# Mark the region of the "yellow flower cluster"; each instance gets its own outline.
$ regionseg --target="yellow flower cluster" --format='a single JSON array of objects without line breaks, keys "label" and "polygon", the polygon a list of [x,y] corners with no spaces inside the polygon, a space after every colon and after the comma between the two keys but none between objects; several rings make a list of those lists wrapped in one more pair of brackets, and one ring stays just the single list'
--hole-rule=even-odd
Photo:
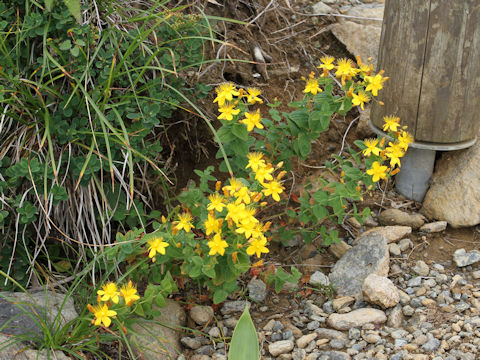
[{"label": "yellow flower cluster", "polygon": [[[242,111],[237,106],[242,98],[245,98],[247,104],[253,105],[257,103],[263,103],[263,100],[259,96],[261,95],[261,91],[256,88],[247,88],[247,90],[242,89],[238,89],[231,83],[225,83],[218,86],[215,90],[217,95],[213,102],[218,103],[220,115],[217,118],[221,120],[232,121],[236,115],[237,115]],[[244,119],[239,120],[239,122],[245,124],[249,132],[256,128],[261,129],[265,128],[261,122],[261,117],[260,110],[258,109],[255,111],[250,112],[244,111]]]},{"label": "yellow flower cluster", "polygon": [[[320,59],[321,63],[318,67],[323,71],[320,77],[326,77],[332,69],[335,71],[335,76],[341,79],[342,86],[345,86],[346,81],[355,80],[347,93],[347,97],[351,98],[353,106],[360,106],[364,111],[364,104],[369,102],[372,97],[378,96],[378,90],[383,89],[383,83],[389,78],[383,76],[383,70],[376,75],[372,75],[373,69],[373,64],[368,64],[362,63],[360,57],[357,57],[357,65],[350,59],[344,58],[338,59],[335,65],[335,58],[331,56],[325,56]],[[314,95],[323,91],[320,87],[318,80],[312,71],[308,79],[302,78],[306,81],[306,85],[303,91],[305,93],[310,93]],[[360,78],[355,82],[356,77]]]},{"label": "yellow flower cluster", "polygon": [[[378,181],[386,178],[388,173],[392,175],[399,171],[401,164],[400,158],[404,156],[410,144],[414,140],[411,134],[406,131],[405,132],[406,126],[400,129],[400,118],[392,116],[385,116],[384,121],[383,130],[391,132],[396,140],[393,142],[388,142],[388,146],[384,147],[385,141],[385,137],[381,140],[377,139],[366,139],[364,143],[366,147],[363,151],[363,156],[368,157],[372,155],[380,157],[381,161],[374,161],[371,168],[367,170],[367,174],[371,175],[374,182]],[[386,160],[389,160],[390,167],[381,164]]]},{"label": "yellow flower cluster", "polygon": [[140,299],[136,288],[130,280],[128,283],[123,285],[119,291],[116,284],[112,282],[108,282],[102,286],[102,289],[97,291],[98,299],[97,298],[98,304],[95,306],[88,304],[87,307],[93,314],[95,318],[93,321],[95,325],[99,326],[102,324],[108,328],[111,324],[111,318],[117,315],[116,311],[110,309],[111,303],[118,304],[122,297],[126,306],[131,306],[136,301]]}]

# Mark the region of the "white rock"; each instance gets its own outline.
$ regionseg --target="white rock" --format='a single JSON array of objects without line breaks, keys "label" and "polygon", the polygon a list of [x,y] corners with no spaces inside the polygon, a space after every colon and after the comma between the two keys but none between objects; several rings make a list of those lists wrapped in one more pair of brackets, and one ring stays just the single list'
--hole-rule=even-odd
[{"label": "white rock", "polygon": [[311,276],[309,280],[309,284],[313,286],[321,286],[326,287],[330,285],[330,283],[329,279],[324,273],[320,271],[315,271]]},{"label": "white rock", "polygon": [[209,306],[201,306],[197,305],[192,307],[189,314],[193,321],[199,325],[203,326],[204,325],[212,321],[214,314],[213,309]]},{"label": "white rock", "polygon": [[421,276],[428,276],[429,272],[430,271],[428,266],[424,261],[420,260],[418,260],[412,270],[416,273]]},{"label": "white rock", "polygon": [[472,250],[467,253],[465,249],[461,248],[463,249],[457,249],[453,255],[453,259],[458,267],[463,267],[476,263],[480,261],[480,251],[476,250]]},{"label": "white rock", "polygon": [[339,330],[348,330],[353,327],[360,327],[365,324],[372,323],[376,324],[383,323],[387,320],[387,318],[384,312],[380,310],[371,308],[361,308],[345,314],[337,314],[335,313],[330,315],[327,321],[328,325],[333,328]]},{"label": "white rock", "polygon": [[294,342],[291,340],[282,340],[272,343],[267,347],[269,351],[272,356],[276,356],[290,352],[294,347]]},{"label": "white rock", "polygon": [[434,222],[426,224],[422,226],[421,226],[419,230],[422,232],[429,233],[433,233],[440,232],[445,230],[447,226],[447,222],[445,221],[436,221],[438,222]]},{"label": "white rock", "polygon": [[412,233],[412,228],[409,226],[403,226],[397,225],[395,226],[390,226],[376,227],[368,230],[363,233],[355,239],[354,244],[358,243],[362,239],[368,236],[377,235],[383,235],[387,239],[387,243],[395,242],[403,238],[408,235]]},{"label": "white rock", "polygon": [[391,280],[385,277],[379,276],[375,274],[370,274],[365,280],[363,284],[362,292],[365,300],[371,303],[376,304],[380,306],[384,309],[392,307],[398,304],[400,300],[400,297],[396,287]]}]

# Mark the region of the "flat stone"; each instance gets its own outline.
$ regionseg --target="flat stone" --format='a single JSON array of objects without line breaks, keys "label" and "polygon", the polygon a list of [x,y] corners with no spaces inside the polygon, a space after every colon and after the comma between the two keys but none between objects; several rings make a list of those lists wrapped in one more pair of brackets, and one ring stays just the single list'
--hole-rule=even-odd
[{"label": "flat stone", "polygon": [[463,227],[474,226],[480,223],[480,198],[479,194],[480,184],[480,169],[478,165],[480,162],[480,143],[478,142],[466,150],[444,152],[439,160],[436,161],[435,167],[435,171],[432,177],[430,187],[426,194],[421,212],[429,218],[446,221],[453,227]]},{"label": "flat stone", "polygon": [[342,332],[341,331],[325,328],[320,328],[316,330],[317,335],[318,333],[318,338],[321,339],[336,340],[334,339],[341,340],[347,342],[348,340],[348,336]]},{"label": "flat stone", "polygon": [[235,313],[239,313],[243,312],[246,306],[250,306],[250,304],[246,301],[226,301],[220,310],[223,315],[227,315]]},{"label": "flat stone", "polygon": [[[131,339],[131,344],[136,346],[134,350],[138,357],[153,358],[157,360],[168,360],[174,358],[180,353],[182,353],[182,347],[180,341],[182,331],[182,327],[186,325],[186,314],[180,304],[170,299],[166,299],[166,306],[161,308],[153,304],[153,311],[161,311],[161,315],[153,319],[157,322],[142,322],[140,319],[132,325],[134,331],[129,332]],[[168,327],[159,324],[168,324]],[[157,340],[162,338],[162,341]]]},{"label": "flat stone", "polygon": [[315,271],[311,276],[309,280],[309,284],[313,286],[319,286],[326,287],[330,285],[330,283],[329,279],[324,273],[320,271]]},{"label": "flat stone", "polygon": [[436,221],[438,222],[434,222],[423,225],[419,230],[422,232],[428,233],[432,233],[441,232],[445,230],[447,226],[447,222],[445,221]]},{"label": "flat stone", "polygon": [[425,218],[423,215],[416,213],[412,214],[402,211],[398,209],[391,208],[384,211],[378,216],[378,221],[383,225],[397,225],[408,226],[413,229],[417,229],[421,227],[425,222]]},{"label": "flat stone", "polygon": [[424,261],[420,260],[418,260],[415,265],[412,269],[414,272],[421,276],[428,276],[429,272],[430,271],[428,266]]},{"label": "flat stone", "polygon": [[266,296],[267,292],[266,285],[262,280],[258,279],[253,279],[248,283],[247,287],[249,294],[250,299],[251,299],[256,302],[259,303],[263,302]]},{"label": "flat stone", "polygon": [[365,324],[372,323],[377,324],[384,323],[387,319],[387,318],[384,312],[380,310],[371,308],[362,308],[351,312],[346,314],[331,314],[327,320],[327,324],[331,327],[338,330],[348,330],[353,327],[360,327]]},{"label": "flat stone", "polygon": [[298,348],[305,348],[309,343],[317,338],[318,334],[314,332],[312,333],[301,336],[298,340],[297,338],[296,344]]},{"label": "flat stone", "polygon": [[397,225],[395,226],[390,226],[376,227],[363,232],[360,236],[355,239],[354,244],[355,244],[359,241],[365,237],[373,235],[382,235],[386,237],[387,243],[396,242],[401,239],[408,235],[412,233],[412,228],[409,226],[403,226]]},{"label": "flat stone", "polygon": [[279,355],[287,353],[293,350],[294,346],[294,342],[291,340],[282,340],[269,344],[268,349],[271,355],[274,356],[279,356]]},{"label": "flat stone", "polygon": [[458,267],[463,267],[476,263],[480,261],[480,251],[476,250],[472,250],[468,252],[466,252],[466,250],[462,248],[463,249],[457,249],[453,255],[453,259]]},{"label": "flat stone", "polygon": [[338,260],[329,276],[330,281],[333,285],[339,295],[350,296],[354,296],[361,293],[364,279],[370,274],[374,273],[380,276],[388,276],[389,268],[389,253],[386,238],[381,235],[373,235],[369,236],[363,236],[361,240],[346,253],[342,258]]},{"label": "flat stone", "polygon": [[396,287],[391,280],[386,277],[375,275],[377,274],[370,274],[365,278],[362,289],[362,292],[365,300],[373,304],[379,305],[384,309],[392,307],[397,305],[400,301],[400,297]]},{"label": "flat stone", "polygon": [[50,360],[52,356],[56,359],[61,360],[69,360],[70,358],[66,356],[63,352],[59,351],[55,351],[53,355],[51,352],[48,358],[45,350],[39,351],[31,349],[28,349],[28,345],[19,341],[13,337],[2,334],[0,334],[0,342],[1,346],[0,355],[0,360]]},{"label": "flat stone", "polygon": [[189,314],[192,320],[199,325],[203,326],[212,321],[214,314],[213,309],[209,306],[204,306],[196,305],[191,308]]},{"label": "flat stone", "polygon": [[330,253],[331,253],[337,258],[339,259],[352,247],[345,242],[346,241],[341,240],[339,243],[331,244],[328,249]]},{"label": "flat stone", "polygon": [[338,312],[340,310],[351,305],[355,302],[355,298],[350,296],[342,296],[344,297],[337,298],[332,300],[332,306],[334,310]]}]

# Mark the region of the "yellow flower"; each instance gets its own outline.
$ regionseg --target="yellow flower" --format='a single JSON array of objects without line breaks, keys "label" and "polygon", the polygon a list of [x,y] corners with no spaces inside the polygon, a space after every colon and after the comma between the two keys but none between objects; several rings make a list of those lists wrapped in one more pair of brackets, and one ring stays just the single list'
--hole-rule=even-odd
[{"label": "yellow flower", "polygon": [[391,116],[386,116],[383,118],[385,123],[383,126],[383,131],[392,131],[396,132],[398,127],[401,125],[399,123],[400,119],[399,117]]},{"label": "yellow flower", "polygon": [[261,119],[260,110],[258,109],[253,113],[245,112],[245,119],[241,120],[241,122],[247,125],[247,131],[251,131],[256,127],[259,129],[263,129],[264,127],[261,123]]},{"label": "yellow flower", "polygon": [[397,139],[399,143],[403,150],[407,151],[409,144],[413,142],[414,140],[412,135],[405,131],[403,131],[401,135]]},{"label": "yellow flower", "polygon": [[255,173],[261,167],[265,167],[266,165],[264,160],[263,159],[263,154],[259,152],[252,152],[247,155],[248,161],[249,159],[246,169],[251,168]]},{"label": "yellow flower", "polygon": [[242,186],[239,190],[235,192],[234,196],[237,198],[236,202],[237,204],[242,202],[248,205],[249,203],[250,205],[251,199],[250,194],[248,188],[244,186]]},{"label": "yellow flower", "polygon": [[337,70],[335,74],[338,77],[342,77],[340,78],[344,79],[347,77],[351,77],[356,75],[357,71],[354,67],[353,61],[350,59],[343,58],[338,60],[337,65]]},{"label": "yellow flower", "polygon": [[235,109],[235,104],[229,103],[226,104],[219,107],[219,111],[221,114],[216,118],[220,119],[224,119],[228,121],[229,121],[233,120],[233,116],[236,115],[240,113],[240,109]]},{"label": "yellow flower", "polygon": [[135,301],[140,299],[140,297],[137,293],[137,290],[133,284],[132,281],[128,281],[128,283],[122,286],[121,290],[120,291],[120,295],[124,298],[126,306],[131,306]]},{"label": "yellow flower", "polygon": [[279,200],[280,202],[280,198],[279,194],[283,192],[283,187],[280,183],[275,180],[272,181],[268,183],[264,183],[263,186],[265,187],[264,192],[265,196],[271,195],[274,200],[278,202]]},{"label": "yellow flower", "polygon": [[224,199],[220,194],[216,193],[211,195],[207,198],[211,201],[210,202],[207,207],[207,210],[211,211],[214,210],[221,212],[225,206]]},{"label": "yellow flower", "polygon": [[193,227],[194,229],[194,227],[191,222],[192,221],[192,217],[189,213],[183,212],[185,213],[179,214],[179,219],[178,223],[175,227],[175,229],[180,230],[184,229],[186,232],[190,232]]},{"label": "yellow flower", "polygon": [[370,100],[370,97],[362,90],[357,93],[359,94],[352,93],[352,98],[353,96],[352,103],[353,105],[358,106],[360,105],[361,109],[364,110],[364,103],[367,102],[367,104]]},{"label": "yellow flower", "polygon": [[107,304],[100,305],[100,304],[94,307],[93,308],[93,313],[96,319],[95,320],[94,324],[98,326],[102,324],[102,322],[105,327],[110,327],[111,321],[110,317],[117,315],[117,311],[109,310]]},{"label": "yellow flower", "polygon": [[108,282],[102,286],[102,290],[97,290],[97,294],[101,296],[101,301],[106,301],[110,300],[114,303],[117,304],[119,301],[119,293],[116,284],[112,282]]},{"label": "yellow flower", "polygon": [[335,65],[333,63],[335,59],[334,57],[330,56],[325,56],[319,59],[323,63],[317,67],[323,69],[323,72],[322,77],[326,76],[328,73],[328,71],[334,69]]},{"label": "yellow flower", "polygon": [[223,241],[220,234],[216,234],[212,240],[208,242],[208,245],[210,249],[209,255],[211,256],[214,255],[218,253],[219,255],[223,256],[225,252],[225,248],[229,247],[228,246],[228,244],[224,239]]},{"label": "yellow flower", "polygon": [[255,175],[255,179],[259,181],[262,185],[265,180],[269,181],[273,180],[272,172],[275,170],[271,167],[267,166],[266,167],[262,167],[258,169]]},{"label": "yellow flower", "polygon": [[366,156],[370,156],[370,154],[374,154],[374,155],[378,156],[381,150],[381,149],[376,146],[378,143],[378,139],[367,139],[363,141],[366,147],[367,145],[367,148],[363,150],[363,155]]},{"label": "yellow flower", "polygon": [[307,80],[305,88],[303,91],[303,93],[310,93],[314,95],[315,95],[320,92],[322,92],[322,90],[319,85],[317,79],[313,77],[311,77]]},{"label": "yellow flower", "polygon": [[246,212],[245,204],[241,203],[241,204],[240,204],[231,203],[227,204],[227,211],[228,209],[227,218],[231,219],[237,224],[243,219],[247,216],[247,210]]},{"label": "yellow flower", "polygon": [[261,93],[261,90],[256,88],[249,88],[247,89],[248,93],[246,96],[247,98],[247,102],[251,104],[255,104],[257,102],[261,104],[263,101],[262,99],[258,97]]},{"label": "yellow flower", "polygon": [[247,249],[246,251],[249,256],[253,255],[255,253],[258,259],[259,258],[260,258],[262,253],[268,253],[269,251],[267,247],[265,246],[267,242],[267,240],[263,235],[262,237],[258,239],[254,239],[250,241],[250,245]]},{"label": "yellow flower", "polygon": [[165,248],[169,246],[169,244],[168,243],[163,241],[165,239],[162,237],[155,237],[147,242],[149,245],[149,249],[148,247],[149,253],[149,259],[150,257],[154,263],[155,261],[155,257],[157,253],[157,252],[165,256],[166,252]]},{"label": "yellow flower", "polygon": [[206,230],[206,234],[207,236],[214,232],[217,233],[219,233],[221,229],[220,227],[220,223],[219,219],[216,219],[213,215],[209,214],[208,215],[207,219],[204,223],[205,228]]},{"label": "yellow flower", "polygon": [[389,142],[389,146],[384,150],[386,150],[385,154],[390,160],[390,165],[392,168],[397,164],[399,168],[401,166],[400,159],[400,158],[404,156],[404,152],[402,146],[398,143],[393,143]]},{"label": "yellow flower", "polygon": [[365,76],[364,80],[368,82],[367,88],[366,86],[365,90],[367,91],[371,91],[371,92],[373,96],[377,96],[378,94],[378,90],[380,90],[384,87],[382,85],[387,79],[388,81],[388,77],[382,77],[381,73],[374,76]]},{"label": "yellow flower", "polygon": [[231,178],[229,181],[230,185],[227,185],[222,188],[224,191],[228,191],[230,195],[230,196],[234,196],[235,194],[243,185],[240,181],[234,178]]},{"label": "yellow flower", "polygon": [[385,179],[386,177],[387,166],[380,165],[380,163],[378,162],[374,162],[371,169],[367,170],[367,174],[373,176],[373,182],[377,182],[381,179]]},{"label": "yellow flower", "polygon": [[254,232],[257,225],[256,223],[252,222],[247,222],[244,224],[242,223],[235,231],[238,233],[242,234],[243,233],[247,239],[251,237]]},{"label": "yellow flower", "polygon": [[235,84],[229,83],[225,83],[220,85],[220,86],[216,88],[217,97],[215,98],[213,102],[217,102],[220,107],[224,105],[226,101],[231,101],[233,100],[233,96],[238,96],[239,94],[234,85]]}]

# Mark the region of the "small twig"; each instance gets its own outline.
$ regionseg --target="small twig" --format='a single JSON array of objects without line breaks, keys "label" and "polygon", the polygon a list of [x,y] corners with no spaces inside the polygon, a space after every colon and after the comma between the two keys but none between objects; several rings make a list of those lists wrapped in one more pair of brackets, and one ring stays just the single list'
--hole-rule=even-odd
[{"label": "small twig", "polygon": [[274,2],[276,0],[271,0],[267,6],[253,19],[247,24],[247,26],[252,24],[264,14]]},{"label": "small twig", "polygon": [[346,130],[343,137],[342,141],[342,145],[340,150],[338,154],[338,156],[342,156],[341,155],[344,149],[346,137],[350,129],[354,122],[358,120],[360,117],[361,116],[357,116],[356,118],[351,121]]}]

